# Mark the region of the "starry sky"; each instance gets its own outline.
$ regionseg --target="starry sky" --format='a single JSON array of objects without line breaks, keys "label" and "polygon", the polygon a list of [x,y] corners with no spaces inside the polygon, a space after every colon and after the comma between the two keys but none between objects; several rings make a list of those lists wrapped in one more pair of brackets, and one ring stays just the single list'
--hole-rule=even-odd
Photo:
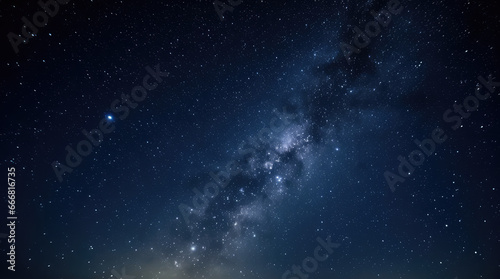
[{"label": "starry sky", "polygon": [[[236,278],[266,279],[383,278],[500,278],[500,195],[498,106],[500,102],[499,9],[495,1],[401,1],[391,0],[345,1],[150,1],[62,1],[45,9],[52,13],[31,38],[23,37],[23,17],[32,22],[34,14],[43,10],[37,1],[0,1],[1,43],[0,162],[5,178],[9,167],[16,168],[16,272],[7,271],[7,227],[0,228],[1,278],[137,279]],[[1,193],[5,224],[7,215],[7,185]]]}]

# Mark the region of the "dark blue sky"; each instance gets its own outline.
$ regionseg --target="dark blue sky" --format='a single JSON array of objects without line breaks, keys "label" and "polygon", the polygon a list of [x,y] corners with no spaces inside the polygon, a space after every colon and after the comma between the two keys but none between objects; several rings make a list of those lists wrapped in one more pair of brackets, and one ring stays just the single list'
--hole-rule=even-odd
[{"label": "dark blue sky", "polygon": [[[5,260],[1,278],[113,278],[125,271],[130,278],[290,278],[492,278],[500,277],[498,230],[499,225],[498,118],[499,72],[497,7],[493,3],[444,1],[269,1],[245,1],[226,12],[222,22],[210,1],[180,2],[68,1],[29,41],[18,45],[16,54],[7,34],[22,35],[23,15],[30,20],[41,8],[35,0],[22,3],[2,1],[1,110],[3,118],[0,132],[2,168],[16,167],[16,272],[8,271]],[[102,141],[59,181],[52,165],[68,167],[66,146],[78,152],[78,143],[87,138],[81,132],[95,130],[105,118],[114,131],[102,134]],[[431,138],[435,128],[441,128],[447,140],[435,144],[430,157],[413,142]],[[382,28],[365,30],[366,23],[374,20],[369,11],[398,10]],[[398,171],[400,155],[407,162],[413,150],[423,162],[410,173]],[[130,96],[137,87],[154,85],[144,98]],[[320,244],[328,238],[338,246],[330,251]],[[113,104],[114,100],[130,111],[126,118]],[[2,259],[7,258],[8,242],[1,238]],[[493,78],[491,92],[478,77],[489,78]],[[351,46],[350,64],[340,43]],[[379,33],[366,42],[365,32]],[[7,185],[1,203],[7,207]],[[386,180],[386,172],[391,172],[394,185]],[[328,254],[327,260],[319,261],[316,246],[320,255]],[[490,98],[477,99],[486,93]]]}]

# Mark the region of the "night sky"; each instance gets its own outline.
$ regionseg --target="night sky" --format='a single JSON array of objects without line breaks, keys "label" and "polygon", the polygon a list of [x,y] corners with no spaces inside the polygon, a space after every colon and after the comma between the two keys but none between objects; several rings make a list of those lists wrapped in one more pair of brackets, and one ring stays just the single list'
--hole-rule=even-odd
[{"label": "night sky", "polygon": [[[4,182],[1,196],[2,224],[0,230],[1,278],[129,279],[244,278],[257,279],[500,278],[500,131],[498,107],[500,103],[499,7],[495,1],[315,1],[103,1],[48,0],[45,10],[35,1],[0,1],[1,56],[0,163],[4,179],[10,177],[8,169],[15,168],[15,214],[9,214],[8,184]],[[10,239],[15,239],[15,271],[9,270],[9,264]],[[15,238],[7,225],[10,215],[15,215]]]}]

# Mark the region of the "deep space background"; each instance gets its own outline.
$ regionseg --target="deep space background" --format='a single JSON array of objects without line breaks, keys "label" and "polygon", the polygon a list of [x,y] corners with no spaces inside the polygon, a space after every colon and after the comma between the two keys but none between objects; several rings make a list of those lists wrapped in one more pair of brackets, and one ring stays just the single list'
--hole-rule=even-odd
[{"label": "deep space background", "polygon": [[[7,177],[7,167],[16,167],[16,199],[18,222],[16,229],[16,272],[7,271],[5,238],[1,243],[1,278],[113,278],[125,268],[128,278],[281,278],[284,272],[313,254],[317,236],[340,244],[309,278],[500,278],[500,208],[499,89],[454,131],[443,119],[443,113],[475,91],[479,76],[500,78],[498,2],[492,1],[401,1],[404,9],[348,64],[338,44],[351,42],[353,26],[363,28],[371,18],[369,11],[382,9],[388,1],[244,1],[220,20],[211,1],[70,1],[26,44],[19,45],[19,54],[15,54],[5,34],[20,31],[22,15],[30,18],[39,8],[35,1],[1,1],[0,157],[1,173]],[[417,147],[412,141],[428,138],[435,127],[441,127],[449,138],[392,193],[384,177],[384,171],[397,172],[399,154],[405,156]],[[85,137],[80,132],[97,128],[101,118],[111,116],[116,129],[59,183],[51,164],[55,161],[64,163],[67,144],[74,146]],[[110,110],[110,103],[142,82],[146,67],[158,65],[169,74],[123,121]],[[239,162],[241,170],[204,210],[195,212],[187,225],[178,207],[182,204],[193,208],[194,187],[201,190],[231,160]],[[259,142],[251,154],[241,155],[241,147],[252,142],[284,108],[293,118],[267,142]],[[1,191],[3,219],[7,216],[7,189]],[[3,224],[0,233],[8,233]]]}]

